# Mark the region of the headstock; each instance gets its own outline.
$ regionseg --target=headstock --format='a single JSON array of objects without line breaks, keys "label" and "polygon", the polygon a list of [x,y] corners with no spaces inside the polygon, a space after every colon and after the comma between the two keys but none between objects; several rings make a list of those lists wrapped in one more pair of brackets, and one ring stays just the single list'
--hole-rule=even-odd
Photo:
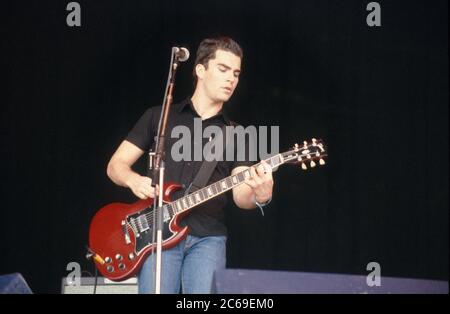
[{"label": "headstock", "polygon": [[327,155],[326,148],[322,140],[316,140],[314,137],[310,142],[304,141],[302,146],[296,143],[293,147],[293,149],[283,153],[281,155],[285,163],[301,164],[302,169],[307,170],[309,165],[312,168],[317,165],[316,161],[318,161],[319,165],[324,165],[325,161],[324,159]]}]

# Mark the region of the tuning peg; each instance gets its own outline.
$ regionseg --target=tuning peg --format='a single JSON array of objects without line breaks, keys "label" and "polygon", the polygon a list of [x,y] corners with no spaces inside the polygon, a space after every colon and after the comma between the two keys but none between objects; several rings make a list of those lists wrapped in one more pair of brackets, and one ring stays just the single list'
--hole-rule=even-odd
[{"label": "tuning peg", "polygon": [[320,166],[321,165],[325,165],[325,163],[324,159],[321,158],[319,161]]},{"label": "tuning peg", "polygon": [[311,159],[310,166],[312,168],[316,166],[316,163],[312,160]]},{"label": "tuning peg", "polygon": [[303,144],[304,144],[303,147],[305,149],[307,149],[308,145],[307,141],[304,141]]},{"label": "tuning peg", "polygon": [[294,149],[297,151],[299,148],[299,146],[296,142],[294,145]]},{"label": "tuning peg", "polygon": [[307,166],[303,163],[302,162],[301,166],[303,170],[307,170]]},{"label": "tuning peg", "polygon": [[312,138],[313,147],[314,146],[318,145],[317,144],[317,140],[314,138]]}]

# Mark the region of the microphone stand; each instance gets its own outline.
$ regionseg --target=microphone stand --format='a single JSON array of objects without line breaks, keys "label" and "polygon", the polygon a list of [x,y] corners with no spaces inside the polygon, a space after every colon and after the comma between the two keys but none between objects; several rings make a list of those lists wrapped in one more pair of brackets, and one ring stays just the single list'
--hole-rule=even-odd
[{"label": "microphone stand", "polygon": [[[148,174],[153,174],[152,186],[155,186],[154,182],[158,182],[159,188],[155,196],[153,204],[153,236],[152,243],[155,243],[155,229],[156,231],[156,244],[155,283],[155,293],[160,295],[161,279],[161,261],[162,243],[163,221],[163,196],[164,174],[164,163],[163,159],[165,155],[165,140],[168,117],[173,100],[173,93],[175,81],[176,70],[180,61],[177,52],[179,48],[172,47],[171,60],[166,88],[157,133],[155,151],[149,153],[149,168]],[[154,251],[154,247],[153,245],[152,251]]]}]

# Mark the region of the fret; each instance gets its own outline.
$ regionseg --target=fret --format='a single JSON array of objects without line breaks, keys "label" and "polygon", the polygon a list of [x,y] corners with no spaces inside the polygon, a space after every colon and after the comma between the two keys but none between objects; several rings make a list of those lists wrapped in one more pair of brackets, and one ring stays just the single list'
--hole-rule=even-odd
[{"label": "fret", "polygon": [[232,186],[231,178],[229,177],[227,177],[226,180],[227,188],[231,188]]},{"label": "fret", "polygon": [[275,167],[279,165],[281,163],[280,156],[281,155],[277,155],[270,158],[270,163],[271,167]]},{"label": "fret", "polygon": [[176,214],[178,211],[176,207],[176,203],[171,203],[171,206],[173,214],[172,216]]},{"label": "fret", "polygon": [[174,209],[173,209],[171,204],[168,204],[166,205],[170,216],[173,216],[175,214]]},{"label": "fret", "polygon": [[[172,216],[179,212],[186,210],[219,194],[234,187],[247,179],[251,177],[251,173],[249,169],[247,169],[234,175],[229,176],[208,186],[198,190],[171,203],[166,206],[167,210],[170,216]],[[280,157],[278,154],[277,156],[271,157],[267,162],[273,166],[273,164],[279,163]],[[140,227],[142,228],[142,224]]]},{"label": "fret", "polygon": [[222,188],[222,190],[226,190],[227,188],[227,186],[225,180],[221,180],[223,181],[220,181]]},{"label": "fret", "polygon": [[200,191],[202,198],[203,201],[207,199],[208,198],[207,193],[205,188],[202,188]]},{"label": "fret", "polygon": [[216,186],[217,193],[221,193],[222,191],[221,187],[220,182],[216,182],[215,184],[214,182],[215,188]]}]

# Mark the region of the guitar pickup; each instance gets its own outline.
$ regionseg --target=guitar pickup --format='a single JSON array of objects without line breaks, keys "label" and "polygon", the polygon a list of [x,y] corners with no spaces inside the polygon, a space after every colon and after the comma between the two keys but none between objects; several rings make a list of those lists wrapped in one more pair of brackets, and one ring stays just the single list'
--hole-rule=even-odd
[{"label": "guitar pickup", "polygon": [[127,225],[125,220],[122,220],[122,228],[124,235],[125,239],[125,243],[128,244],[132,243],[131,242],[128,230]]}]

